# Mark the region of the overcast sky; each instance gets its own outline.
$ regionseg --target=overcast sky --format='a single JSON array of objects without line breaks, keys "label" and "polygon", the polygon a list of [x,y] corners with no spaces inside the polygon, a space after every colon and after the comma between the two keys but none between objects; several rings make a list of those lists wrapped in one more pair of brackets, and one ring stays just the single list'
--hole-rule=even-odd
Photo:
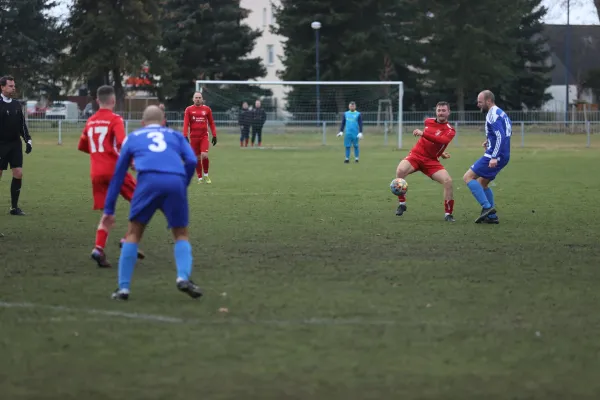
[{"label": "overcast sky", "polygon": [[[600,25],[596,10],[592,0],[570,0],[570,7],[571,13],[570,20],[571,24],[592,25]],[[550,24],[566,24],[567,20],[566,6],[567,0],[543,0],[543,3],[549,10],[544,22]],[[68,5],[73,0],[62,0],[60,5],[55,8],[53,14],[57,16],[66,16],[68,9]]]}]

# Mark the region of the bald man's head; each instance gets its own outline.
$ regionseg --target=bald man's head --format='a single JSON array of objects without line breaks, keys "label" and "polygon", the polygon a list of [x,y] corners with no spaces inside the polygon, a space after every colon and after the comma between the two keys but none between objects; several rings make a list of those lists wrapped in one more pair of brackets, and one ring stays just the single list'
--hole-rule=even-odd
[{"label": "bald man's head", "polygon": [[164,120],[164,113],[158,106],[152,105],[146,108],[143,113],[142,120],[142,124],[145,126],[153,124],[157,124],[161,125]]},{"label": "bald man's head", "polygon": [[193,102],[195,106],[199,106],[203,105],[203,96],[201,92],[195,92],[193,98]]},{"label": "bald man's head", "polygon": [[487,113],[491,107],[492,108],[495,104],[495,97],[493,93],[489,90],[485,90],[481,92],[480,92],[477,98],[477,105],[483,113]]}]

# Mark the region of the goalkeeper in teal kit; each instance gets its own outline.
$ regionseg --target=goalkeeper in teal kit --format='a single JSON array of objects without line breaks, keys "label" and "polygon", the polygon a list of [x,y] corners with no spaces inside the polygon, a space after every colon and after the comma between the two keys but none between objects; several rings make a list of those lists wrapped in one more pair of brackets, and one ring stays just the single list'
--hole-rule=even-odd
[{"label": "goalkeeper in teal kit", "polygon": [[355,162],[359,163],[359,141],[363,136],[362,132],[363,124],[360,112],[356,111],[356,106],[355,102],[349,102],[349,110],[344,113],[341,123],[340,132],[336,135],[339,137],[346,134],[344,139],[345,153],[345,159],[344,163],[349,163],[351,147],[354,147]]}]

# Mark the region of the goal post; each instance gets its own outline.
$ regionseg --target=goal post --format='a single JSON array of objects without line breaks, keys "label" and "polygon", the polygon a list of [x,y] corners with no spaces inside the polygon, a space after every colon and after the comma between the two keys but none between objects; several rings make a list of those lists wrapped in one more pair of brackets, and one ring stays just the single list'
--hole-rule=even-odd
[{"label": "goal post", "polygon": [[213,80],[196,80],[195,90],[203,93],[206,102],[213,110],[217,124],[233,132],[239,131],[238,118],[243,103],[247,102],[250,109],[254,107],[256,100],[260,100],[267,115],[264,131],[265,136],[278,133],[295,134],[322,132],[324,145],[327,137],[337,132],[344,112],[348,110],[349,103],[354,101],[362,117],[365,137],[383,135],[385,129],[385,139],[387,144],[387,131],[397,135],[397,148],[403,148],[403,82],[399,81],[259,81]]}]

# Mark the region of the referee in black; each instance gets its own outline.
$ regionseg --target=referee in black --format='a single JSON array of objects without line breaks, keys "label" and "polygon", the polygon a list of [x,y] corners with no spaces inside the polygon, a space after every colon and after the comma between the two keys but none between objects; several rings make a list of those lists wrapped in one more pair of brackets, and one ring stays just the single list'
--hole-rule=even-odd
[{"label": "referee in black", "polygon": [[18,202],[22,183],[23,152],[21,138],[23,138],[26,148],[25,152],[28,154],[32,151],[32,141],[26,123],[24,114],[20,102],[12,99],[16,92],[15,81],[12,76],[2,76],[0,82],[0,178],[9,165],[12,170],[13,178],[11,184],[11,204],[10,215],[26,215],[18,206]]}]

